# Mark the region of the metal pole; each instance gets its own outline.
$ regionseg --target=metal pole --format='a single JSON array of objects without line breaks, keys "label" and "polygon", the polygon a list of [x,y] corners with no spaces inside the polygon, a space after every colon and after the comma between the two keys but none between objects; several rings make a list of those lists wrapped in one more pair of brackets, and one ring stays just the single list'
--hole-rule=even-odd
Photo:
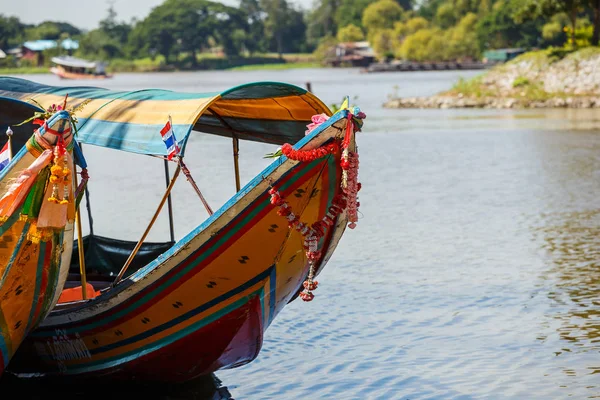
[{"label": "metal pole", "polygon": [[241,187],[240,183],[239,164],[238,160],[239,152],[239,140],[237,137],[233,136],[232,138],[233,142],[233,152],[234,164],[235,174],[236,188],[236,192],[239,192]]},{"label": "metal pole", "polygon": [[[175,240],[174,235],[174,229],[173,214],[171,194],[169,193],[167,202],[168,204],[169,223],[170,231],[170,237],[172,242],[176,241]],[[168,189],[170,181],[168,161],[167,159],[164,159],[165,176],[166,186]]]},{"label": "metal pole", "polygon": [[167,189],[157,208],[153,217],[142,236],[138,242],[111,286],[113,286],[120,281],[127,269],[130,265],[140,248],[157,218],[166,200],[172,189],[181,169],[181,165],[178,165]]}]

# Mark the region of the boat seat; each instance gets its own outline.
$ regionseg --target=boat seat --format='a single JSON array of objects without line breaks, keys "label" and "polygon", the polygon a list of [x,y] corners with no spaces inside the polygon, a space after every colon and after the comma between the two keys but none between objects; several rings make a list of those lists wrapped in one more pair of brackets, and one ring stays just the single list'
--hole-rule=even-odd
[{"label": "boat seat", "polygon": [[[64,288],[58,300],[58,304],[77,301],[83,300],[82,286],[73,286],[75,287]],[[100,295],[100,291],[95,289],[91,283],[87,282],[86,285],[86,298],[90,299],[94,298]]]},{"label": "boat seat", "polygon": [[[101,281],[113,281],[127,260],[137,243],[133,241],[127,241],[115,239],[94,235],[86,235],[83,239],[86,275],[88,281],[96,280]],[[172,247],[175,243],[171,241],[160,243],[143,243],[125,274],[125,278],[157,258],[160,255]],[[71,259],[70,274],[79,276],[80,269],[79,264],[78,241],[75,239]]]}]

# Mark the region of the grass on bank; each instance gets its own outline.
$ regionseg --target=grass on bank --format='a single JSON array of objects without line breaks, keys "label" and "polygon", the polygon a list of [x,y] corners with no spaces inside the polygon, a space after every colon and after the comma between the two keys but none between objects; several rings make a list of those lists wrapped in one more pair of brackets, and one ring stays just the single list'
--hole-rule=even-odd
[{"label": "grass on bank", "polygon": [[0,75],[5,75],[28,74],[32,74],[49,73],[49,68],[47,67],[0,67]]},{"label": "grass on bank", "polygon": [[[478,98],[493,97],[506,97],[507,93],[499,93],[497,89],[485,83],[486,76],[508,74],[515,65],[525,62],[530,65],[531,70],[541,72],[547,69],[553,64],[563,60],[580,61],[600,55],[600,47],[588,47],[580,49],[560,48],[552,48],[527,52],[506,63],[494,67],[483,74],[467,80],[462,78],[449,90],[439,94],[443,96]],[[533,102],[538,101],[545,101],[552,98],[573,96],[573,94],[557,92],[549,93],[544,90],[544,83],[524,76],[517,76],[512,82],[511,96]]]}]

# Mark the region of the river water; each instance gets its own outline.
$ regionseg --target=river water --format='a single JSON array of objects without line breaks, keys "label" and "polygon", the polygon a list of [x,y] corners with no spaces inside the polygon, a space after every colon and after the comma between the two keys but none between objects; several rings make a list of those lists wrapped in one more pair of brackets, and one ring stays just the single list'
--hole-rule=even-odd
[{"label": "river water", "polygon": [[[304,86],[308,80],[314,92],[328,104],[339,103],[346,94],[367,114],[363,131],[359,133],[361,218],[356,229],[347,231],[320,278],[314,302],[293,301],[280,314],[266,333],[264,347],[256,360],[244,367],[215,373],[222,387],[206,396],[211,399],[577,399],[600,398],[600,119],[594,110],[385,110],[381,104],[391,95],[415,96],[433,94],[450,87],[460,77],[475,76],[479,71],[421,72],[362,74],[357,70],[308,69],[280,71],[120,74],[97,85],[115,89],[163,88],[181,91],[216,91],[252,81],[282,81]],[[127,155],[107,156],[103,149],[84,148],[90,165],[91,207],[109,217],[93,220],[97,234],[138,240],[162,193],[162,164],[157,160]],[[233,194],[234,184],[230,140],[200,136],[190,140],[187,153],[188,164],[214,210]],[[181,237],[207,216],[188,184],[179,184],[174,194],[176,237]],[[248,181],[269,163],[261,157],[274,149],[251,143],[241,143],[242,181]],[[130,187],[117,194],[94,183],[94,178],[120,180]],[[167,239],[166,218],[162,218],[149,239]],[[28,79],[55,85],[66,84],[51,75],[31,75]],[[126,225],[114,222],[131,217]]]}]

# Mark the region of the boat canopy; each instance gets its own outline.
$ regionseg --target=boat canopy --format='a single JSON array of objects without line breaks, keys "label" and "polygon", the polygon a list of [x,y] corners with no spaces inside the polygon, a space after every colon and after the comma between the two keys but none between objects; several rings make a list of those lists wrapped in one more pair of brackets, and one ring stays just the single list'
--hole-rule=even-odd
[{"label": "boat canopy", "polygon": [[96,63],[94,62],[69,56],[59,56],[57,57],[52,57],[51,60],[55,64],[69,67],[78,68],[92,69],[96,68]]},{"label": "boat canopy", "polygon": [[171,116],[174,132],[183,154],[190,134],[195,131],[278,145],[296,142],[305,136],[305,130],[313,115],[320,114],[332,115],[330,109],[314,95],[302,88],[289,84],[274,82],[256,82],[234,87],[223,92],[203,93],[176,92],[162,89],[148,89],[132,91],[116,91],[93,87],[68,87],[50,86],[14,77],[0,77],[0,109],[15,107],[18,103],[34,101],[46,107],[55,104],[62,104],[68,93],[68,109],[89,100],[77,113],[77,140],[82,143],[147,155],[166,156],[168,151],[159,133]]}]

